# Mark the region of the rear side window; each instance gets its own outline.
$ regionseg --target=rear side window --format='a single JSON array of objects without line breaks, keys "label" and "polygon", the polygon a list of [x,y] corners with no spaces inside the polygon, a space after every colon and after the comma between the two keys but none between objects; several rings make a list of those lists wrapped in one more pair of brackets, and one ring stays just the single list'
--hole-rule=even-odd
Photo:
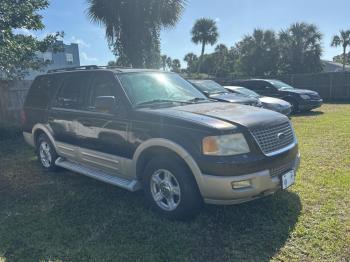
[{"label": "rear side window", "polygon": [[56,100],[54,105],[57,107],[72,109],[79,109],[85,106],[84,105],[86,94],[85,89],[86,91],[88,87],[89,75],[81,73],[70,73],[72,74],[67,74],[57,95]]},{"label": "rear side window", "polygon": [[59,78],[56,76],[51,75],[49,76],[41,76],[36,78],[33,83],[29,91],[28,92],[24,106],[40,108],[47,108],[49,104],[59,85]]}]

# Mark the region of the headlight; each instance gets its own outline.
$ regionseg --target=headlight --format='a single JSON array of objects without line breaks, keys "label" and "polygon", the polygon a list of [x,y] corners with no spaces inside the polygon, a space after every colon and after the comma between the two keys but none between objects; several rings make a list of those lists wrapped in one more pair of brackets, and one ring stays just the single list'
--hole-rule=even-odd
[{"label": "headlight", "polygon": [[249,147],[242,133],[237,133],[233,134],[218,136],[213,136],[205,137],[202,142],[202,146],[203,154],[206,155],[225,156],[243,154],[250,152]]},{"label": "headlight", "polygon": [[301,95],[299,96],[303,99],[309,99],[312,98],[308,95]]}]

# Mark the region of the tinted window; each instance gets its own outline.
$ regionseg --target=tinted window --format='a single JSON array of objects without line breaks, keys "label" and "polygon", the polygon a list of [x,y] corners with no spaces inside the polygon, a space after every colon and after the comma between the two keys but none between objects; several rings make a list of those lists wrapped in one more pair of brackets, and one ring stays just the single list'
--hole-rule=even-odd
[{"label": "tinted window", "polygon": [[111,73],[101,72],[102,73],[97,73],[93,75],[93,78],[91,82],[91,88],[89,100],[89,107],[94,109],[95,105],[95,101],[97,97],[102,96],[112,96],[116,97],[116,91],[115,93],[116,87],[116,82],[114,77]]},{"label": "tinted window", "polygon": [[80,73],[72,73],[67,75],[63,82],[62,86],[57,96],[55,106],[60,107],[66,108],[77,109],[82,108],[84,105],[85,96],[88,85],[89,75]]},{"label": "tinted window", "polygon": [[59,77],[57,76],[51,75],[53,76],[41,76],[36,78],[33,83],[27,95],[26,101],[25,102],[25,106],[28,106],[42,108],[46,108],[50,102],[53,95],[56,91],[59,85]]},{"label": "tinted window", "polygon": [[201,91],[208,94],[214,94],[223,93],[227,93],[227,90],[222,86],[215,82],[211,80],[191,80],[193,81],[189,81],[193,84]]},{"label": "tinted window", "polygon": [[244,87],[248,88],[255,91],[260,91],[265,90],[265,87],[269,85],[267,84],[263,81],[245,81],[240,84]]},{"label": "tinted window", "polygon": [[295,88],[281,81],[275,80],[269,80],[269,82],[268,80],[269,84],[280,90],[288,90],[293,89]]},{"label": "tinted window", "polygon": [[139,73],[125,73],[118,75],[123,87],[132,103],[137,106],[137,105],[155,100],[183,101],[186,102],[196,98],[200,99],[207,100],[205,96],[188,82],[176,74],[159,72],[141,72]]}]

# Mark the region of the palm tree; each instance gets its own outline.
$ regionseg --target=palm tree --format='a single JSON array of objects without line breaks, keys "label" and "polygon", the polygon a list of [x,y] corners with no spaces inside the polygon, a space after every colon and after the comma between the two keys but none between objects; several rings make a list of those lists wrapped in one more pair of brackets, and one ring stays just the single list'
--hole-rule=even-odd
[{"label": "palm tree", "polygon": [[215,48],[214,54],[215,66],[215,75],[217,75],[219,71],[223,71],[227,60],[229,51],[226,45],[222,44],[218,44]]},{"label": "palm tree", "polygon": [[279,57],[278,42],[274,31],[268,30],[255,29],[251,35],[246,35],[241,41],[237,43],[236,48],[237,53],[238,57],[237,62],[235,66],[237,71],[238,71],[242,74],[256,76],[261,76],[274,75],[277,73]]},{"label": "palm tree", "polygon": [[340,33],[340,35],[336,35],[334,36],[332,41],[331,46],[335,47],[342,46],[343,48],[343,57],[342,61],[343,65],[343,71],[345,71],[346,59],[346,50],[347,46],[350,46],[350,30],[344,31],[345,30],[341,30]]},{"label": "palm tree", "polygon": [[303,23],[295,23],[290,26],[287,30],[282,30],[279,34],[279,41],[281,56],[281,68],[282,72],[287,73],[311,73],[318,72],[322,70],[322,60],[321,62],[322,49],[321,45],[322,35],[317,26],[313,24]]},{"label": "palm tree", "polygon": [[[196,21],[195,24],[192,29],[192,41],[196,44],[201,43],[202,45],[201,56],[201,62],[202,60],[205,50],[206,43],[207,44],[214,45],[217,41],[219,35],[216,23],[214,20],[207,18],[201,18]],[[200,61],[199,65],[198,70],[200,69],[200,65],[201,63]]]},{"label": "palm tree", "polygon": [[96,23],[105,27],[106,37],[110,46],[113,50],[116,56],[126,57],[133,67],[146,67],[148,62],[152,64],[154,59],[160,59],[153,52],[160,53],[160,44],[159,37],[161,29],[172,27],[177,23],[184,9],[185,4],[187,0],[150,0],[146,1],[132,0],[87,0],[88,7],[87,14],[92,22]]},{"label": "palm tree", "polygon": [[172,62],[172,71],[178,73],[180,72],[181,68],[181,64],[179,59],[174,59]]},{"label": "palm tree", "polygon": [[172,61],[171,57],[167,57],[166,62],[166,64],[169,69],[169,71],[172,67]]},{"label": "palm tree", "polygon": [[193,53],[189,53],[185,55],[184,60],[186,62],[187,62],[188,71],[191,72],[193,71],[195,64],[198,60],[198,57]]},{"label": "palm tree", "polygon": [[162,55],[161,58],[161,62],[163,70],[164,72],[166,70],[167,62],[166,64],[167,56],[168,55]]}]

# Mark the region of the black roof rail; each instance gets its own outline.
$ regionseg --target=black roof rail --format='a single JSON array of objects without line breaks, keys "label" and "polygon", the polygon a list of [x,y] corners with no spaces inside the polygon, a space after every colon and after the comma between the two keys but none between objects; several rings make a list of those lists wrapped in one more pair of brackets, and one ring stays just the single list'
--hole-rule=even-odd
[{"label": "black roof rail", "polygon": [[98,68],[105,69],[132,69],[132,68],[131,66],[127,67],[129,66],[110,66],[106,65],[108,66],[98,66]]},{"label": "black roof rail", "polygon": [[47,71],[47,73],[62,72],[70,71],[81,70],[85,70],[98,69],[98,66],[96,65],[86,65],[86,66],[70,67],[66,68],[52,69]]},{"label": "black roof rail", "polygon": [[70,67],[67,68],[51,69],[46,72],[48,73],[63,72],[72,71],[83,70],[100,69],[132,69],[132,67],[113,66],[106,66],[88,65],[84,65],[86,66]]}]

